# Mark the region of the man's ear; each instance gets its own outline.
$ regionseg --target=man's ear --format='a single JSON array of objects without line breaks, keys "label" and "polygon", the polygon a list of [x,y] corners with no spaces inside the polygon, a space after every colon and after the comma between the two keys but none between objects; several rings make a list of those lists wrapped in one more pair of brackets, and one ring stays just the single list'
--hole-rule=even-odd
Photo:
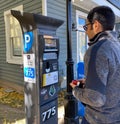
[{"label": "man's ear", "polygon": [[96,34],[102,31],[103,29],[102,30],[102,25],[96,20],[95,20],[93,25],[94,31]]}]

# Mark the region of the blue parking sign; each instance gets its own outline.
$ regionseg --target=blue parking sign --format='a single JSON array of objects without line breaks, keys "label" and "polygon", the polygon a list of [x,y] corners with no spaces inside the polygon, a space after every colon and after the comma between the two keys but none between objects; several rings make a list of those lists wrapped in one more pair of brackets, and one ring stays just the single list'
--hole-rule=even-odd
[{"label": "blue parking sign", "polygon": [[26,32],[24,33],[24,37],[23,41],[24,47],[23,51],[26,53],[29,52],[32,47],[34,38],[33,32],[32,31],[30,32]]}]

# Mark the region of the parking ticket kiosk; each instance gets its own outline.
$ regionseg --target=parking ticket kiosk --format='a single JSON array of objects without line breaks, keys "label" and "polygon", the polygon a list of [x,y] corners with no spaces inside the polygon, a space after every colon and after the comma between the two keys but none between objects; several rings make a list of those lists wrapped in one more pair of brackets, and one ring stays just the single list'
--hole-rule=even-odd
[{"label": "parking ticket kiosk", "polygon": [[25,90],[25,104],[26,120],[26,124],[57,124],[58,122],[58,116],[57,112],[58,106],[57,100],[58,94],[58,66],[59,46],[59,40],[56,35],[56,31],[59,26],[62,25],[63,21],[56,19],[36,14],[28,13],[24,12],[22,13],[18,11],[11,10],[11,14],[19,21],[23,34],[23,56],[24,74],[24,78],[25,86],[24,84]]}]

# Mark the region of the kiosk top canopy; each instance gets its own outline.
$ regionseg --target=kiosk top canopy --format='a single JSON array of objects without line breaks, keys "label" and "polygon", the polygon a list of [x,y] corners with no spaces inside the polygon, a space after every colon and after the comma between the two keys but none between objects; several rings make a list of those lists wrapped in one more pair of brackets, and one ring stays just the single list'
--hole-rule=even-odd
[{"label": "kiosk top canopy", "polygon": [[11,14],[18,20],[22,28],[27,31],[32,30],[38,28],[46,30],[55,30],[60,26],[64,23],[62,22],[64,21],[50,17],[44,16],[39,14],[31,13],[23,12],[12,10],[11,9]]}]

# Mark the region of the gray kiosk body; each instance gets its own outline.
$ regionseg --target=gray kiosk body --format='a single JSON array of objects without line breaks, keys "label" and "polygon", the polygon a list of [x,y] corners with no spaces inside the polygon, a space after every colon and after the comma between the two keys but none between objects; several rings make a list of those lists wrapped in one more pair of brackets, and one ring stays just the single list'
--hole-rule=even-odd
[{"label": "gray kiosk body", "polygon": [[25,104],[26,120],[26,124],[57,124],[58,122],[58,105],[57,101],[58,93],[58,79],[59,81],[58,72],[58,66],[59,46],[59,40],[56,35],[56,32],[57,28],[63,24],[63,21],[56,19],[36,14],[23,12],[24,13],[22,13],[18,11],[11,10],[11,14],[19,21],[23,34],[23,59],[24,79],[25,85],[24,83],[25,97]]}]

